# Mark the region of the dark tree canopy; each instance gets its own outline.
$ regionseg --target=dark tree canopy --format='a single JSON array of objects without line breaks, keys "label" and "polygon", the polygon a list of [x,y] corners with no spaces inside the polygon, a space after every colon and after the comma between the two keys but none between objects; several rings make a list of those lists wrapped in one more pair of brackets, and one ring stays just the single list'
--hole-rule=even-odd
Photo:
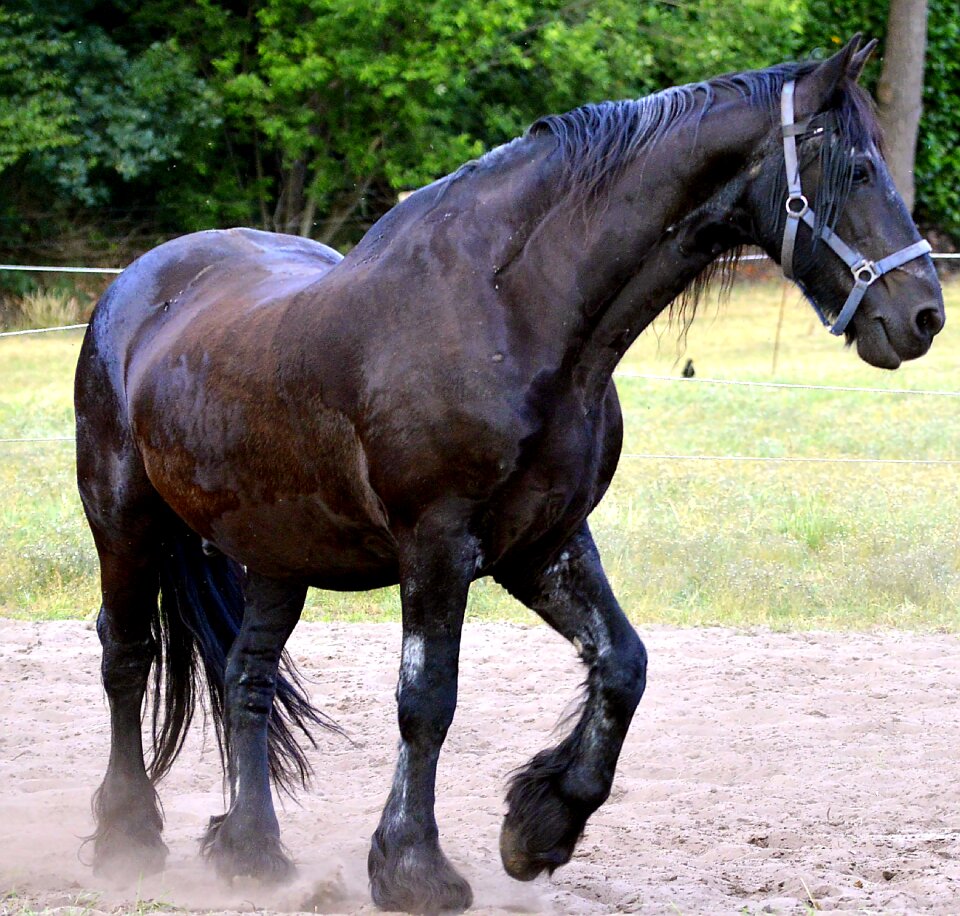
[{"label": "dark tree canopy", "polygon": [[[884,39],[889,5],[866,0],[689,0],[684,4],[554,0],[360,0],[347,4],[330,0],[69,0],[13,0],[0,13],[0,248],[6,260],[76,258],[122,260],[163,238],[200,228],[241,224],[306,234],[341,247],[351,245],[402,191],[424,184],[524,130],[537,117],[592,101],[631,97],[712,75],[833,50],[856,30]],[[942,101],[960,95],[960,27],[953,0],[930,0],[929,43],[916,166],[918,219],[960,236],[960,111]],[[875,90],[881,63],[873,62],[867,78]]]}]

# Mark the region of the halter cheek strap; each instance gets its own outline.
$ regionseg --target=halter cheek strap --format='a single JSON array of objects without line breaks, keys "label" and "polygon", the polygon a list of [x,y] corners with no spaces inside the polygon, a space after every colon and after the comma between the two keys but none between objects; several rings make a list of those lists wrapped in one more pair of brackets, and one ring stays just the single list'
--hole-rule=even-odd
[{"label": "halter cheek strap", "polygon": [[[796,124],[794,120],[794,80],[784,83],[781,99],[781,125],[788,192],[785,207],[787,216],[781,248],[781,266],[786,278],[794,279],[793,262],[798,228],[801,221],[807,224],[816,236],[816,216],[802,190],[796,143],[796,136],[807,129],[807,123]],[[833,326],[818,306],[813,304],[823,324],[835,335],[842,335],[852,319],[869,286],[886,273],[930,252],[932,246],[925,240],[920,240],[875,262],[868,259],[824,225],[819,231],[819,237],[850,267],[854,284]]]}]

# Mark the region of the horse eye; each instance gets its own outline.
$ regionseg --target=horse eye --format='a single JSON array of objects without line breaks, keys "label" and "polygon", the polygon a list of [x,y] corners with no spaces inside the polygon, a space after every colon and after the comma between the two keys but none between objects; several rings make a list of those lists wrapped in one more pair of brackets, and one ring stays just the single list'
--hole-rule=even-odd
[{"label": "horse eye", "polygon": [[870,171],[866,164],[858,162],[854,166],[852,179],[854,184],[866,184],[870,179]]}]

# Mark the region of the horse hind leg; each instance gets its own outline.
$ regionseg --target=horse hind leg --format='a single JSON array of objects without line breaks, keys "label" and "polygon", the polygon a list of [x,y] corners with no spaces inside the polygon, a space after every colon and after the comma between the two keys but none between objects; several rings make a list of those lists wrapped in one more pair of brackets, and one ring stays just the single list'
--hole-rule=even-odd
[{"label": "horse hind leg", "polygon": [[[226,814],[212,817],[202,844],[203,854],[212,862],[218,875],[227,880],[246,875],[266,883],[278,883],[294,876],[294,864],[284,853],[270,787],[270,722],[280,714],[273,706],[280,682],[279,669],[283,649],[301,614],[308,588],[297,581],[279,581],[249,572],[244,586],[244,608],[241,627],[228,652],[224,681],[225,749],[231,804]],[[301,705],[310,724],[325,724],[312,709]]]},{"label": "horse hind leg", "polygon": [[168,850],[160,838],[163,824],[158,797],[145,768],[141,732],[141,713],[150,670],[156,659],[157,646],[150,626],[157,600],[158,572],[152,556],[142,553],[114,553],[101,549],[100,556],[103,601],[96,625],[102,646],[102,678],[110,709],[111,733],[110,756],[104,780],[92,799],[96,828],[92,836],[94,872],[129,878],[162,870]]},{"label": "horse hind leg", "polygon": [[511,778],[507,795],[508,811],[503,822],[500,840],[501,857],[507,873],[518,880],[531,880],[544,870],[551,872],[569,861],[591,814],[608,798],[622,744],[645,686],[646,654],[643,644],[621,610],[609,586],[586,523],[559,554],[559,559],[532,576],[520,574],[498,577],[511,592],[575,645],[588,668],[587,691],[580,715],[569,735],[556,746],[541,752]]},{"label": "horse hind leg", "polygon": [[122,877],[162,870],[168,850],[161,840],[162,819],[158,797],[144,764],[140,719],[150,670],[159,660],[154,624],[158,614],[160,531],[163,506],[146,476],[140,457],[122,426],[121,413],[102,364],[91,351],[88,337],[79,364],[76,394],[77,416],[77,471],[80,494],[99,555],[102,602],[96,626],[102,647],[102,680],[109,704],[111,729],[110,754],[106,774],[92,801],[96,827],[92,837],[94,871]]}]

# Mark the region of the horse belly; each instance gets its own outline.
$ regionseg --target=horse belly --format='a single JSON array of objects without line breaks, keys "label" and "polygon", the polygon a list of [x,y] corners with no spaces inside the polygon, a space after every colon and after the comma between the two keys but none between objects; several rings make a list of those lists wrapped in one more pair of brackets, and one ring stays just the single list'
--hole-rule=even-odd
[{"label": "horse belly", "polygon": [[220,515],[211,525],[209,540],[222,551],[251,569],[269,576],[304,579],[315,587],[342,590],[375,588],[394,583],[398,577],[396,544],[389,530],[372,519],[363,517],[359,506],[354,514],[345,515],[342,507],[335,511],[319,493],[310,495],[278,497],[277,502],[241,505]]}]

